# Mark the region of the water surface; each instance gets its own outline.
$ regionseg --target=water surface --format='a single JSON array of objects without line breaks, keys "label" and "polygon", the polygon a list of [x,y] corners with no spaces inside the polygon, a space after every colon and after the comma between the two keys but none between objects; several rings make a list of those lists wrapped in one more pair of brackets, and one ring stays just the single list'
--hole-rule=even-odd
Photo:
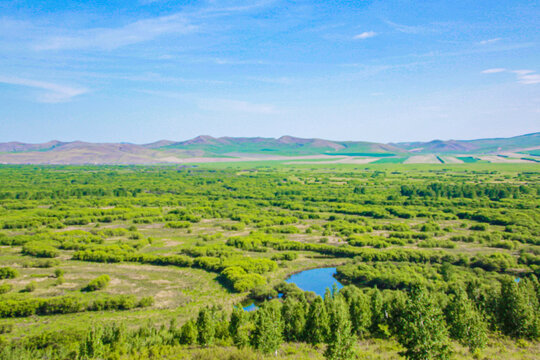
[{"label": "water surface", "polygon": [[[289,278],[285,280],[288,283],[295,283],[302,291],[310,291],[322,297],[323,297],[327,288],[331,289],[335,283],[339,290],[344,286],[336,279],[332,276],[336,273],[336,267],[330,267],[328,268],[319,268],[307,270],[298,273],[290,276]],[[244,304],[243,309],[246,311],[252,311],[258,308],[257,303],[251,300]],[[281,297],[282,293],[277,296]]]},{"label": "water surface", "polygon": [[336,273],[336,267],[330,267],[328,268],[319,268],[303,271],[293,275],[286,279],[286,282],[290,283],[294,283],[301,289],[305,291],[311,291],[323,298],[326,288],[332,289],[333,284],[336,284],[338,289],[340,289],[344,286],[332,276]]}]

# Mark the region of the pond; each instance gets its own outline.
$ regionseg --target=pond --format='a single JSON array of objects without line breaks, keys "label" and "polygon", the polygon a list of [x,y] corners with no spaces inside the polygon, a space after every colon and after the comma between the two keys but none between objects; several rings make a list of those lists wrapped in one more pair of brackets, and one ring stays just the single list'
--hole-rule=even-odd
[{"label": "pond", "polygon": [[[344,286],[333,276],[336,272],[336,267],[329,267],[327,268],[319,268],[307,270],[291,275],[288,279],[284,280],[288,283],[295,283],[302,291],[310,291],[324,298],[324,294],[327,288],[332,289],[334,283],[339,290]],[[245,311],[252,311],[258,308],[254,301],[250,301],[243,307]],[[281,297],[282,293],[278,295]]]},{"label": "pond", "polygon": [[333,284],[337,285],[338,289],[340,289],[344,286],[332,275],[336,274],[336,267],[330,267],[328,268],[320,268],[302,271],[289,277],[285,282],[291,283],[295,283],[298,287],[304,291],[311,291],[323,298],[326,288],[332,289]]}]

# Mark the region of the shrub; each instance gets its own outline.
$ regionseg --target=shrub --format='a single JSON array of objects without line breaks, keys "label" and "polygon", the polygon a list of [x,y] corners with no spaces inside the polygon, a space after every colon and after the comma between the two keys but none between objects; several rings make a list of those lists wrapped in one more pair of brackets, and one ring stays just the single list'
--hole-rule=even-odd
[{"label": "shrub", "polygon": [[61,277],[64,275],[64,270],[62,269],[55,269],[54,273],[56,278],[60,278]]},{"label": "shrub", "polygon": [[137,307],[149,307],[153,305],[154,303],[154,298],[151,296],[147,296],[149,297],[144,297],[139,300],[137,304]]},{"label": "shrub", "polygon": [[21,292],[34,292],[37,287],[37,286],[36,282],[32,281],[25,286]]},{"label": "shrub", "polygon": [[94,291],[102,289],[107,286],[110,281],[110,277],[108,275],[104,274],[90,281],[85,288],[81,289],[84,291],[91,292],[89,291]]},{"label": "shrub", "polygon": [[5,283],[7,284],[1,284],[0,287],[0,295],[3,294],[7,293],[12,290],[12,286],[13,285]]},{"label": "shrub", "polygon": [[191,223],[187,221],[171,221],[173,222],[168,222],[165,224],[165,228],[179,229],[183,229],[188,228],[191,226]]},{"label": "shrub", "polygon": [[52,258],[56,257],[60,254],[57,249],[49,245],[38,242],[30,242],[23,245],[22,252],[24,255],[28,255],[37,257]]},{"label": "shrub", "polygon": [[0,270],[0,279],[10,279],[14,278],[18,276],[18,272],[16,269],[9,267],[1,267]]}]

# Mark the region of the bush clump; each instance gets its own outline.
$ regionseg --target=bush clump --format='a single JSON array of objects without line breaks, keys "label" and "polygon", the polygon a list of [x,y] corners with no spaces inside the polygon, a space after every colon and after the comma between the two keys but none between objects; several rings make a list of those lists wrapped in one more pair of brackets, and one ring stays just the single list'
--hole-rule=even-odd
[{"label": "bush clump", "polygon": [[82,291],[84,291],[88,292],[100,290],[106,287],[110,281],[110,277],[108,275],[104,274],[104,275],[99,276],[88,283],[87,286],[82,289]]}]

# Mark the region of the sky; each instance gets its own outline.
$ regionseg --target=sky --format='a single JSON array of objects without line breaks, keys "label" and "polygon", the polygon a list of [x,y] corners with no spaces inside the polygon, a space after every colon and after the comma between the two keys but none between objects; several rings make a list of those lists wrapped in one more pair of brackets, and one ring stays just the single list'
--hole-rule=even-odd
[{"label": "sky", "polygon": [[0,5],[0,142],[17,141],[37,143],[50,140],[147,143],[162,139],[183,140],[200,135],[277,137],[290,134],[297,137],[386,142],[505,137],[540,131],[540,2],[528,0],[335,1],[225,0],[105,0],[83,1],[59,0],[1,0]]}]

